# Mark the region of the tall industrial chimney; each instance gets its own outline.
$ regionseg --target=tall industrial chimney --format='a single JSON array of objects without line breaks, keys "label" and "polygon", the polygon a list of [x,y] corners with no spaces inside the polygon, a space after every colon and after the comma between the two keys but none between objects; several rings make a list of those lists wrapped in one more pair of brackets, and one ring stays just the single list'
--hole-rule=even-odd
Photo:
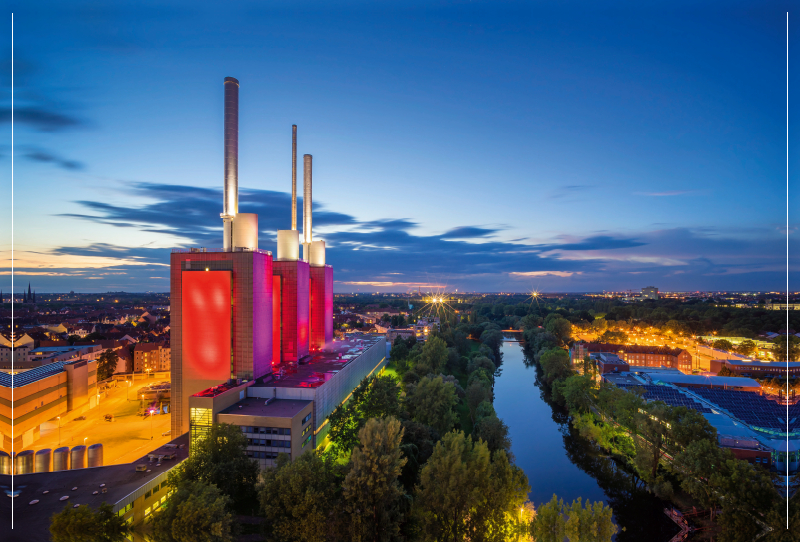
[{"label": "tall industrial chimney", "polygon": [[238,108],[239,86],[238,80],[232,77],[225,77],[224,82],[224,180],[223,212],[220,216],[223,220],[224,234],[223,247],[226,252],[233,250],[234,220],[238,211]]},{"label": "tall industrial chimney", "polygon": [[310,246],[312,241],[312,154],[304,154],[304,192],[303,229],[304,260],[309,261]]},{"label": "tall industrial chimney", "polygon": [[296,175],[297,149],[297,125],[292,125],[292,192],[291,225],[292,230],[297,230],[297,198]]}]

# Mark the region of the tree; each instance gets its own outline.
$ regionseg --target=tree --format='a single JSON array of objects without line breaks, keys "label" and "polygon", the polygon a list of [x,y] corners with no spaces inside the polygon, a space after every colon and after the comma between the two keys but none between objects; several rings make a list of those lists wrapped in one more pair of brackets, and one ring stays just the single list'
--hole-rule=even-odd
[{"label": "tree", "polygon": [[732,371],[727,365],[723,365],[720,369],[717,375],[718,376],[736,377],[739,376],[737,372]]},{"label": "tree", "polygon": [[651,486],[655,484],[658,478],[658,469],[660,461],[664,454],[664,448],[668,430],[667,425],[668,407],[662,403],[646,403],[642,411],[633,415],[636,425],[636,432],[639,438],[635,438],[635,450],[634,465],[643,480]]},{"label": "tree", "polygon": [[565,524],[565,533],[570,542],[610,542],[618,530],[617,526],[613,523],[612,510],[604,505],[603,501],[598,501],[592,504],[587,500],[584,508],[581,503],[580,496],[569,508],[565,507],[561,510],[567,517]]},{"label": "tree", "polygon": [[434,428],[441,435],[450,431],[455,423],[456,416],[452,409],[458,401],[455,388],[452,384],[445,383],[440,376],[432,378],[425,376],[414,388],[413,392],[406,397],[406,404],[415,421]]},{"label": "tree", "polygon": [[571,542],[610,542],[619,529],[613,522],[613,511],[600,501],[593,503],[587,501],[584,508],[580,497],[568,507],[554,494],[550,502],[540,506],[536,512],[531,531],[536,542],[561,542],[566,538]]},{"label": "tree", "polygon": [[431,457],[422,469],[414,507],[426,539],[437,540],[505,540],[518,529],[519,510],[523,506],[529,487],[524,473],[509,463],[505,452],[500,451],[492,458],[486,444],[482,441],[474,442],[461,431],[446,434],[436,446]]},{"label": "tree", "polygon": [[736,347],[736,352],[740,354],[748,357],[752,356],[756,353],[757,347],[755,343],[751,340],[745,340]]},{"label": "tree", "polygon": [[446,342],[438,337],[433,336],[427,339],[417,364],[420,368],[417,372],[420,374],[437,374],[443,371],[446,366],[448,359],[447,347]]},{"label": "tree", "polygon": [[51,519],[50,530],[53,542],[123,542],[132,531],[131,526],[113,511],[113,507],[104,501],[96,511],[86,505],[82,505],[74,509],[72,505],[67,505],[62,511],[54,514]]},{"label": "tree", "polygon": [[538,542],[562,542],[566,535],[566,522],[562,512],[563,504],[563,500],[559,500],[554,493],[552,500],[547,503],[540,506],[537,511],[532,527],[533,538]]},{"label": "tree", "polygon": [[153,515],[149,527],[153,542],[230,542],[234,540],[232,533],[233,519],[230,511],[231,499],[221,493],[215,485],[197,481],[184,481],[178,486],[158,513]]},{"label": "tree", "polygon": [[594,382],[590,376],[576,374],[569,377],[562,381],[556,381],[553,387],[553,396],[555,400],[563,404],[572,415],[585,413],[589,412],[593,401],[594,389]]},{"label": "tree", "polygon": [[792,336],[782,335],[775,339],[775,345],[773,349],[773,354],[776,360],[781,361],[787,361],[787,355],[788,357],[788,361],[797,361],[800,356],[800,346],[798,346],[799,338]]},{"label": "tree", "polygon": [[402,421],[403,431],[401,448],[407,461],[403,467],[400,479],[404,486],[407,493],[411,493],[418,481],[420,469],[432,455],[435,443],[439,440],[439,434],[430,427],[411,420]]},{"label": "tree", "polygon": [[405,492],[398,479],[407,460],[400,449],[403,432],[400,422],[393,417],[383,419],[370,419],[359,433],[359,445],[354,448],[351,461],[351,466],[342,486],[346,509],[350,519],[350,541],[389,541],[397,539],[400,532],[400,525],[403,519],[401,500]]},{"label": "tree", "polygon": [[480,368],[486,369],[490,374],[494,374],[496,370],[495,364],[486,356],[478,355],[473,358],[467,365],[467,372],[470,373]]},{"label": "tree", "polygon": [[620,331],[614,331],[608,330],[598,337],[598,341],[603,343],[620,344],[625,344],[629,340],[627,333]]},{"label": "tree", "polygon": [[727,351],[729,352],[733,350],[733,344],[729,341],[725,339],[718,339],[712,342],[712,347],[715,349]]},{"label": "tree", "polygon": [[498,329],[486,329],[480,336],[480,342],[489,347],[496,357],[499,355],[504,338],[502,331]]},{"label": "tree", "polygon": [[116,351],[107,348],[99,357],[97,363],[97,373],[99,381],[105,380],[111,377],[115,372],[118,360],[118,355]]},{"label": "tree", "polygon": [[324,457],[314,451],[308,450],[293,462],[282,456],[277,466],[265,470],[262,475],[262,482],[259,487],[259,499],[262,512],[266,519],[265,523],[266,535],[272,540],[283,542],[323,542],[333,539],[339,528],[337,520],[341,506],[341,489],[342,477],[330,456]]},{"label": "tree", "polygon": [[481,403],[486,401],[491,402],[492,398],[492,392],[490,384],[488,382],[481,380],[475,380],[471,383],[470,383],[465,391],[465,398],[473,424],[476,422],[476,410]]},{"label": "tree", "polygon": [[349,453],[358,442],[358,433],[369,418],[398,415],[400,407],[400,389],[395,379],[391,376],[386,375],[364,379],[354,390],[348,402],[337,407],[329,417],[330,430],[328,435],[337,453]]},{"label": "tree", "polygon": [[233,508],[243,513],[252,513],[256,497],[255,486],[259,476],[259,465],[246,455],[247,439],[238,426],[224,423],[213,424],[206,437],[193,443],[191,456],[174,470],[174,477],[171,473],[169,484],[173,487],[178,487],[185,483],[199,481],[217,487],[222,494],[231,498]]},{"label": "tree", "polygon": [[710,478],[712,474],[723,467],[729,453],[719,448],[716,442],[706,439],[702,439],[688,444],[685,449],[676,455],[672,465],[673,470],[680,475],[681,488],[693,497],[705,508],[716,509],[719,504],[720,495],[712,484]]},{"label": "tree", "polygon": [[600,334],[604,333],[608,328],[608,322],[603,318],[596,318],[591,324],[592,329],[595,333]]},{"label": "tree", "polygon": [[543,371],[545,380],[549,383],[566,378],[573,372],[570,367],[569,354],[561,348],[551,348],[542,354],[539,361]]},{"label": "tree", "polygon": [[408,348],[402,338],[398,336],[395,341],[390,351],[390,359],[394,361],[398,361],[406,359],[408,356],[409,352]]},{"label": "tree", "polygon": [[561,345],[565,345],[571,337],[572,331],[572,325],[568,320],[558,317],[551,320],[546,324],[545,329],[550,333],[557,338]]},{"label": "tree", "polygon": [[508,426],[495,415],[491,415],[482,417],[475,422],[473,433],[473,438],[481,440],[485,442],[492,453],[503,450],[509,455],[511,448],[511,440],[509,436]]}]

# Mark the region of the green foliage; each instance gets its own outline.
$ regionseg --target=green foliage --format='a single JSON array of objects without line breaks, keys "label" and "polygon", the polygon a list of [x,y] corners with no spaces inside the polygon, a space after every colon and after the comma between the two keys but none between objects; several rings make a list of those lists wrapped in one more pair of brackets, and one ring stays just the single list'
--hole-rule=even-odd
[{"label": "green foliage", "polygon": [[723,365],[720,369],[718,373],[718,376],[734,377],[739,377],[738,373],[737,373],[733,371],[725,365]]},{"label": "green foliage", "polygon": [[733,350],[733,344],[729,341],[725,339],[718,339],[712,342],[713,348],[720,350],[728,351],[729,352]]},{"label": "green foliage", "polygon": [[448,357],[446,342],[438,337],[434,336],[426,340],[419,359],[417,363],[418,368],[417,372],[422,375],[431,374],[437,374],[442,372],[447,365]]},{"label": "green foliage", "polygon": [[782,335],[775,339],[775,346],[773,349],[773,354],[776,360],[781,361],[797,361],[800,357],[800,339],[794,336]]},{"label": "green foliage", "polygon": [[562,513],[567,516],[565,524],[565,533],[570,542],[610,542],[618,530],[613,521],[611,508],[605,506],[601,500],[592,504],[587,500],[585,507],[581,504],[580,496],[571,506],[562,508]]},{"label": "green foliage", "polygon": [[476,420],[476,412],[479,405],[484,402],[492,400],[492,394],[491,385],[484,380],[476,379],[470,383],[465,391],[465,400],[469,409],[471,419],[475,424]]},{"label": "green foliage", "polygon": [[262,473],[262,482],[259,487],[259,499],[262,513],[266,519],[264,523],[267,537],[278,542],[323,542],[333,539],[335,534],[343,527],[338,521],[341,502],[341,485],[343,477],[330,457],[324,457],[310,449],[294,461],[281,461],[278,466],[267,469]]},{"label": "green foliage", "polygon": [[500,451],[491,459],[488,447],[482,441],[474,442],[461,431],[449,433],[437,444],[431,457],[421,471],[420,481],[414,506],[425,540],[505,540],[520,531],[520,509],[523,505],[529,487],[524,473],[509,463],[506,454]]},{"label": "green foliage", "polygon": [[149,525],[150,536],[154,542],[233,542],[233,519],[230,510],[232,503],[230,498],[222,493],[215,485],[199,481],[184,481],[175,490],[158,512],[153,515]]},{"label": "green foliage", "polygon": [[748,357],[752,356],[756,353],[757,347],[755,343],[751,340],[746,340],[738,344],[736,348],[736,352],[740,354]]},{"label": "green foliage", "polygon": [[425,377],[415,386],[412,392],[406,396],[406,405],[414,420],[420,423],[431,427],[441,434],[447,433],[454,425],[456,418],[453,408],[458,401],[454,385],[443,382],[442,377]]},{"label": "green foliage", "polygon": [[533,538],[538,542],[563,542],[566,535],[566,521],[562,514],[563,504],[563,500],[558,499],[554,493],[551,501],[538,507],[532,527]]},{"label": "green foliage", "polygon": [[572,324],[567,320],[558,316],[546,323],[545,327],[546,331],[552,334],[558,340],[561,345],[565,345],[571,337],[572,331]]},{"label": "green foliage", "polygon": [[398,539],[403,518],[402,509],[402,502],[405,492],[398,478],[407,459],[402,456],[401,445],[403,430],[399,421],[394,417],[382,419],[370,419],[359,433],[360,444],[353,449],[351,467],[342,486],[346,510],[350,519],[349,524],[350,540],[358,542],[365,541],[389,541]]},{"label": "green foliage", "polygon": [[624,344],[629,340],[627,333],[620,331],[614,331],[608,330],[598,337],[598,341],[603,343],[620,344]]},{"label": "green foliage", "polygon": [[511,447],[511,442],[507,425],[495,415],[488,415],[476,420],[472,435],[475,439],[479,439],[485,442],[492,453],[503,450],[510,455]]},{"label": "green foliage", "polygon": [[115,372],[118,360],[118,356],[117,352],[107,348],[97,359],[97,377],[98,381],[106,380],[112,376]]},{"label": "green foliage", "polygon": [[562,404],[572,413],[582,414],[589,412],[591,406],[595,400],[594,393],[595,384],[591,377],[583,375],[573,375],[563,380],[556,380],[553,386],[553,399]]},{"label": "green foliage", "polygon": [[[400,389],[393,377],[386,375],[370,378],[365,378],[354,390],[348,402],[337,407],[329,417],[330,428],[328,436],[337,454],[349,453],[358,442],[358,433],[368,419],[373,418],[398,415],[400,408]],[[417,376],[410,372],[405,375]]]},{"label": "green foliage", "polygon": [[432,454],[435,444],[439,439],[439,434],[430,427],[411,420],[402,421],[403,431],[401,448],[407,461],[403,467],[400,479],[407,493],[411,493],[418,481],[419,471]]},{"label": "green foliage", "polygon": [[551,348],[542,354],[539,361],[543,371],[545,380],[549,383],[566,378],[572,374],[570,365],[569,354],[561,348]]},{"label": "green foliage", "polygon": [[478,355],[473,358],[467,365],[467,372],[471,373],[480,368],[486,369],[490,375],[495,373],[496,367],[494,363],[488,358],[482,355]]},{"label": "green foliage", "polygon": [[257,463],[246,455],[247,439],[238,426],[223,423],[213,425],[206,437],[193,445],[190,457],[170,473],[169,483],[174,489],[190,482],[200,482],[216,486],[223,495],[230,497],[234,509],[242,513],[252,513],[256,502],[256,490],[255,486],[259,476],[259,468]]},{"label": "green foliage", "polygon": [[534,539],[538,542],[562,542],[565,538],[572,542],[610,542],[618,530],[617,526],[613,523],[612,510],[599,501],[592,504],[588,500],[583,507],[581,497],[568,506],[554,494],[550,502],[541,505],[538,509],[531,530]]},{"label": "green foliage", "polygon": [[126,540],[131,531],[130,525],[117,515],[110,504],[103,502],[96,511],[86,505],[82,505],[76,508],[69,504],[61,511],[51,516],[50,531],[53,542],[122,542]]}]

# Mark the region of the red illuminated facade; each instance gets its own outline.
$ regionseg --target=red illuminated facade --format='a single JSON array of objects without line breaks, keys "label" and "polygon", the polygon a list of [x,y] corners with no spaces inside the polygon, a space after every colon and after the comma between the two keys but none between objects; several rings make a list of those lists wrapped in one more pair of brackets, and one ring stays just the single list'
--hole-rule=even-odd
[{"label": "red illuminated facade", "polygon": [[272,369],[272,308],[273,264],[270,253],[262,251],[222,252],[206,252],[200,249],[176,251],[171,254],[171,324],[172,428],[173,434],[182,434],[189,430],[188,396],[232,378],[250,380],[270,373]]},{"label": "red illuminated facade", "polygon": [[311,324],[310,339],[310,347],[311,351],[323,349],[326,344],[330,344],[333,338],[333,268],[328,265],[310,267],[310,319]]},{"label": "red illuminated facade", "polygon": [[277,295],[273,294],[273,303],[276,303],[276,297],[279,297],[278,303],[281,316],[280,321],[280,329],[275,328],[275,338],[280,338],[281,361],[296,361],[309,353],[309,263],[302,261],[274,261],[273,266],[273,274],[280,279],[273,283],[273,290],[279,287]]}]

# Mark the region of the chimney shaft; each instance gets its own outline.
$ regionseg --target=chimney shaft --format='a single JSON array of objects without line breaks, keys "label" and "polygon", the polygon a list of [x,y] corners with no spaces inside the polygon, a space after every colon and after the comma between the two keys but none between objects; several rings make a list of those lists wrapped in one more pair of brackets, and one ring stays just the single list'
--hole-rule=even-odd
[{"label": "chimney shaft", "polygon": [[224,82],[224,179],[223,210],[222,214],[224,229],[224,250],[229,251],[233,249],[233,220],[238,211],[238,108],[239,86],[238,80],[232,77],[225,77]]},{"label": "chimney shaft", "polygon": [[292,185],[291,230],[297,230],[297,189],[296,185],[297,139],[297,125],[292,125]]},{"label": "chimney shaft", "polygon": [[304,154],[304,189],[303,230],[303,236],[305,248],[304,253],[304,259],[308,262],[308,253],[312,239],[312,154]]}]

